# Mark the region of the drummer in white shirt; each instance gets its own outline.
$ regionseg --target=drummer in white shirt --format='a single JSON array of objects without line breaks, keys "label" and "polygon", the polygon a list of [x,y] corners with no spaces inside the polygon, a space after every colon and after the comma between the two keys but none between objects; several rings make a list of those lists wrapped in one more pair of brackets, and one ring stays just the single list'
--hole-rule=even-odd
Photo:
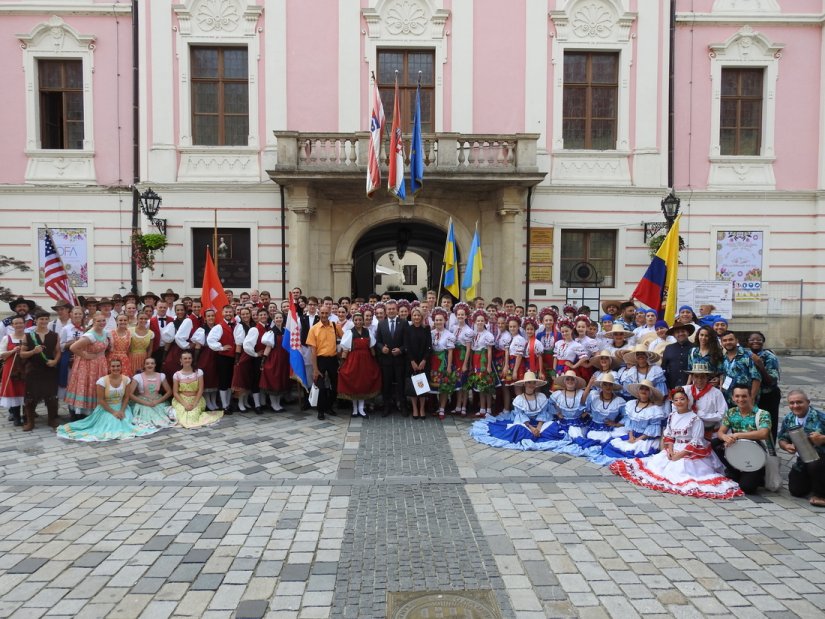
[{"label": "drummer in white shirt", "polygon": [[685,391],[690,403],[691,408],[703,421],[705,425],[705,438],[710,440],[712,435],[718,428],[720,422],[728,409],[723,393],[715,385],[710,384],[710,380],[714,373],[707,363],[695,363],[692,368],[685,373],[692,375],[691,385],[685,385]]}]

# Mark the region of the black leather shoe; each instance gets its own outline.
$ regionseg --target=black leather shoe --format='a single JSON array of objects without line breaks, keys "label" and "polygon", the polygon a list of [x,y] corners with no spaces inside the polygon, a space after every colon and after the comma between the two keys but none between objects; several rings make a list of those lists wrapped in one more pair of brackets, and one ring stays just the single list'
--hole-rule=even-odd
[{"label": "black leather shoe", "polygon": [[230,407],[226,407],[228,408],[224,409],[224,415],[226,416],[230,416],[234,414],[234,412],[232,408]]},{"label": "black leather shoe", "polygon": [[255,411],[256,415],[262,415],[264,412],[263,408],[260,406],[256,407],[255,406]]},{"label": "black leather shoe", "polygon": [[337,416],[338,413],[337,412],[334,408],[331,408],[327,411],[325,411],[327,415],[328,414],[333,416]]},{"label": "black leather shoe", "polygon": [[319,411],[317,415],[318,420],[323,420],[325,419],[325,415],[324,413]]},{"label": "black leather shoe", "polygon": [[300,409],[301,411],[305,411],[309,409],[310,407],[308,401],[305,399],[301,399],[300,405]]}]

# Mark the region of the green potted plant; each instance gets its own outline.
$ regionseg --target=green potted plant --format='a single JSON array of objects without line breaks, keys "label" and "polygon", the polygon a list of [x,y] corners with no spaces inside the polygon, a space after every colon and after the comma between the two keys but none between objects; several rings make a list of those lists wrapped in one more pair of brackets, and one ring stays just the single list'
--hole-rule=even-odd
[{"label": "green potted plant", "polygon": [[139,230],[135,230],[132,235],[132,255],[136,264],[141,271],[147,269],[154,270],[155,256],[155,252],[164,250],[168,243],[167,236],[156,233],[141,234]]},{"label": "green potted plant", "polygon": [[[662,233],[654,236],[648,240],[647,244],[649,248],[649,254],[651,259],[654,258],[666,238],[666,233]],[[686,246],[683,238],[680,234],[679,239],[679,251],[684,250]]]}]

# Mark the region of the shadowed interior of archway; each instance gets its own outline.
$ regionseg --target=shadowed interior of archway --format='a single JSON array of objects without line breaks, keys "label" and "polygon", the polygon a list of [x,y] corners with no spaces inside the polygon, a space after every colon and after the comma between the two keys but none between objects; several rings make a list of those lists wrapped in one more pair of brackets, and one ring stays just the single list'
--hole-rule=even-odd
[{"label": "shadowed interior of archway", "polygon": [[446,235],[446,230],[428,224],[403,220],[398,220],[369,229],[358,241],[353,251],[352,291],[354,296],[366,298],[371,292],[383,293],[384,289],[374,290],[374,274],[377,261],[386,252],[395,252],[400,256],[407,252],[416,253],[424,259],[428,268],[427,278],[418,280],[418,296],[421,297],[420,288],[437,289],[441,271]]}]

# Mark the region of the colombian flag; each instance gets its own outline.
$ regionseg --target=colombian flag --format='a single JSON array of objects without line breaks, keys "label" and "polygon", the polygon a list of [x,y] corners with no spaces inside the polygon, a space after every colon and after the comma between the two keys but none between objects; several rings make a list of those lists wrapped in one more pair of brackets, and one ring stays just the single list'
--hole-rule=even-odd
[{"label": "colombian flag", "polygon": [[660,316],[670,324],[674,322],[677,304],[677,284],[679,248],[679,224],[681,216],[679,214],[644,275],[631,296],[647,306],[657,310]]}]

